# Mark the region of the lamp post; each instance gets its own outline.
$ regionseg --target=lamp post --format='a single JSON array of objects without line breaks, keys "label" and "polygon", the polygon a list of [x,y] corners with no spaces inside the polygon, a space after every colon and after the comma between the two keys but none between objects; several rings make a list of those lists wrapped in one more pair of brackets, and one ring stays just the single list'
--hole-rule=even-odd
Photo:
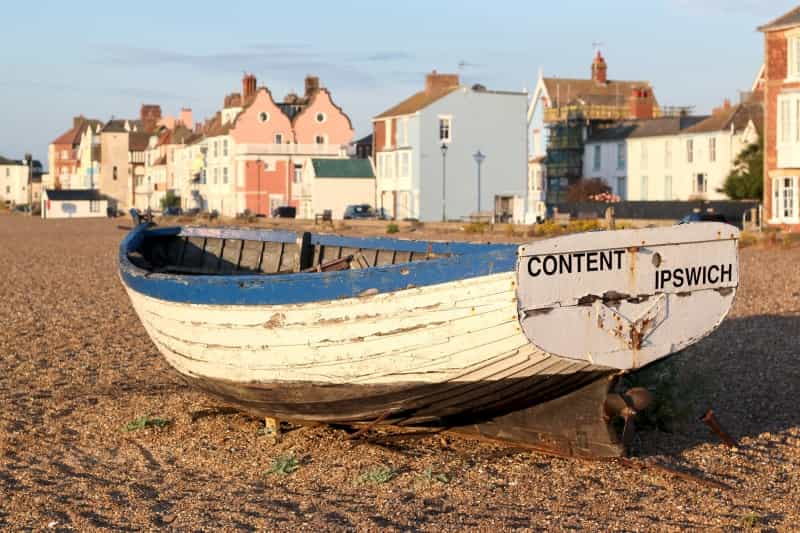
[{"label": "lamp post", "polygon": [[442,142],[441,146],[442,160],[442,222],[446,222],[447,218],[446,217],[446,157],[448,146],[446,142]]},{"label": "lamp post", "polygon": [[29,216],[32,216],[32,156],[29,152],[24,155],[24,159],[27,167],[27,196],[28,212]]},{"label": "lamp post", "polygon": [[486,157],[480,150],[479,150],[472,155],[477,165],[477,214],[479,215],[481,211],[481,166]]}]

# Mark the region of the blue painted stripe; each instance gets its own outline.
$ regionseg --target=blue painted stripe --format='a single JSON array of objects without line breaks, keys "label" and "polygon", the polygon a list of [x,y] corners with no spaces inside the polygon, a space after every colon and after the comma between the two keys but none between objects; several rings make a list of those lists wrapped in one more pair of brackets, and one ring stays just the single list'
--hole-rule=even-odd
[{"label": "blue painted stripe", "polygon": [[[354,270],[317,273],[299,273],[276,275],[236,275],[220,276],[155,274],[134,265],[128,258],[128,253],[136,250],[145,239],[181,234],[190,228],[166,228],[148,229],[144,226],[138,226],[129,233],[120,245],[119,266],[123,282],[133,290],[154,298],[174,302],[228,305],[269,305],[303,303],[332,300],[357,296],[367,291],[383,293],[406,289],[411,286],[419,287],[511,271],[515,269],[517,245],[503,244],[443,243],[429,243],[434,253],[453,253],[447,258]],[[316,235],[317,243],[329,246],[342,246],[367,249],[381,248],[424,252],[428,250],[428,242],[387,239],[361,239],[348,237]],[[221,236],[225,230],[214,228],[212,232],[199,231],[207,228],[192,228],[193,236]],[[244,233],[235,233],[227,238],[245,238]],[[286,238],[286,232],[276,232],[276,238]],[[254,236],[261,230],[253,230]]]}]

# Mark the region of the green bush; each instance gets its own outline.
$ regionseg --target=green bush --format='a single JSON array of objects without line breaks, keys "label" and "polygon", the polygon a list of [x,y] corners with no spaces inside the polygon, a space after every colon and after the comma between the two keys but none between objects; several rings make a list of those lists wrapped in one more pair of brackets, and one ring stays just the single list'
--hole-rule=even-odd
[{"label": "green bush", "polygon": [[180,207],[181,201],[180,197],[175,195],[172,190],[166,192],[165,196],[160,200],[160,205],[162,210],[169,208],[175,208]]},{"label": "green bush", "polygon": [[393,223],[389,223],[387,226],[386,231],[387,234],[394,234],[399,232],[399,228],[397,224]]}]

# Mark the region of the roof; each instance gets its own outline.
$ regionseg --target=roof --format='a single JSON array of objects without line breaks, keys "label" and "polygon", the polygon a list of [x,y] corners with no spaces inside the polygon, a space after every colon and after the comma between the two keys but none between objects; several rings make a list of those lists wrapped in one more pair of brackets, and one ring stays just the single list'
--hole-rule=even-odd
[{"label": "roof", "polygon": [[363,159],[312,159],[312,163],[316,178],[375,178],[370,160]]},{"label": "roof", "polygon": [[800,25],[800,5],[785,14],[757,28],[758,30],[763,32],[784,29]]},{"label": "roof", "polygon": [[429,90],[423,90],[418,92],[394,106],[377,115],[374,119],[412,114],[430,105],[436,101],[458,89],[460,87],[456,85],[450,87],[439,89]]},{"label": "roof", "polygon": [[630,133],[629,138],[655,137],[660,136],[673,135],[687,130],[696,124],[708,118],[708,116],[683,116],[679,117],[664,117],[653,119],[639,121],[634,131]]},{"label": "roof", "polygon": [[88,127],[92,127],[93,128],[102,125],[101,121],[93,119],[86,119],[84,117],[78,125],[74,126],[54,140],[51,144],[68,144],[76,147],[80,142],[81,137]]},{"label": "roof", "polygon": [[48,199],[56,201],[98,201],[107,200],[107,197],[95,189],[71,189],[67,190],[61,189],[46,189],[46,194]]},{"label": "roof", "polygon": [[[0,165],[7,165],[26,166],[23,160],[16,160],[10,159],[0,156]],[[34,169],[34,171],[38,169],[41,170],[42,166],[41,162],[38,160],[32,160],[32,166]]]},{"label": "roof", "polygon": [[715,110],[710,117],[687,129],[688,133],[704,133],[732,129],[737,132],[744,130],[752,119],[754,124],[759,132],[762,130],[763,120],[763,109],[760,103],[755,103],[740,104],[731,107]]},{"label": "roof", "polygon": [[623,140],[630,136],[636,129],[640,121],[627,121],[623,122],[618,122],[606,127],[601,127],[595,128],[585,143],[600,142],[605,142]]},{"label": "roof", "polygon": [[354,142],[353,144],[360,145],[372,145],[373,143],[373,133],[371,133],[355,141]]},{"label": "roof", "polygon": [[130,131],[125,128],[126,123],[130,126],[131,130],[142,131],[145,129],[141,120],[112,119],[106,123],[102,129],[102,132],[117,133],[122,133]]},{"label": "roof", "polygon": [[129,151],[136,152],[140,152],[146,150],[148,146],[150,134],[142,131],[135,132],[131,132],[129,136]]},{"label": "roof", "polygon": [[579,99],[583,104],[602,105],[610,105],[623,106],[627,104],[627,100],[633,89],[649,88],[652,93],[652,87],[648,81],[633,81],[609,80],[605,83],[598,83],[591,79],[547,78],[542,78],[550,100],[549,104],[551,107],[562,106],[572,103]]}]

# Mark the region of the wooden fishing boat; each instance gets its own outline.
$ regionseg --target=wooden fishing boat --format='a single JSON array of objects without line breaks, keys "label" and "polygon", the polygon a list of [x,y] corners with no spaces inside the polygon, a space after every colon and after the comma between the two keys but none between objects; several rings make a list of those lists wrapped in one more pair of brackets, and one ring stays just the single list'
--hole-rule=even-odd
[{"label": "wooden fishing boat", "polygon": [[[375,423],[411,426],[457,427],[486,436],[522,441],[563,453],[585,455],[620,455],[625,445],[609,422],[613,416],[634,413],[644,402],[634,394],[609,396],[617,372],[645,365],[701,338],[695,330],[666,346],[654,332],[671,317],[667,310],[683,297],[660,291],[656,306],[609,337],[614,347],[596,352],[558,341],[556,334],[588,311],[618,320],[638,314],[648,299],[642,291],[610,295],[594,289],[592,303],[550,292],[545,300],[537,299],[539,279],[531,275],[530,257],[552,255],[554,250],[505,244],[447,243],[378,238],[360,238],[272,230],[200,227],[155,227],[140,223],[123,239],[119,254],[120,277],[150,338],[173,368],[197,388],[256,416],[294,421],[348,424]],[[738,277],[734,270],[720,295],[703,334],[714,328],[730,307]],[[716,237],[729,256],[732,241],[735,264],[735,235],[725,226],[726,238]],[[643,235],[617,235],[614,250],[635,237],[638,243]],[[548,275],[555,284],[552,260],[545,259]],[[582,246],[581,242],[569,242],[570,254]],[[634,285],[641,280],[629,271],[626,275]],[[646,339],[659,338],[655,349]],[[665,233],[661,245],[670,245]]]}]

